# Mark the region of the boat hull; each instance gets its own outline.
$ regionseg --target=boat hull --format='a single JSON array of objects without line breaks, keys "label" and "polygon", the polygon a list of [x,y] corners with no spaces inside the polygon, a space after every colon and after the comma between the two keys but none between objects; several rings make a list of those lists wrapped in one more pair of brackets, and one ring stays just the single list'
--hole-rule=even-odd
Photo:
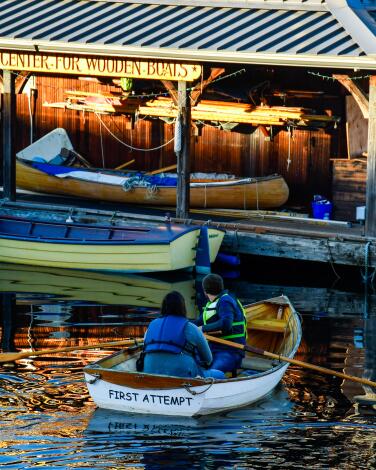
[{"label": "boat hull", "polygon": [[[56,194],[79,197],[104,201],[155,206],[176,206],[176,187],[159,187],[151,193],[148,187],[136,187],[127,191],[120,185],[114,185],[90,181],[86,181],[70,178],[61,178],[49,175],[18,160],[16,164],[16,181],[17,187],[35,192]],[[241,183],[228,181],[220,183],[191,183],[190,190],[190,207],[196,208],[260,209],[267,209],[280,207],[288,200],[289,190],[284,178],[278,175],[274,175],[269,177],[246,179]]]},{"label": "boat hull", "polygon": [[183,388],[166,389],[160,388],[142,390],[115,384],[102,380],[95,380],[95,376],[85,372],[85,378],[89,392],[94,401],[100,408],[145,414],[153,414],[175,416],[194,416],[207,415],[245,406],[256,402],[270,393],[280,381],[287,367],[287,364],[272,373],[266,374],[260,377],[248,378],[234,382],[205,383],[204,385],[191,387],[187,385]]},{"label": "boat hull", "polygon": [[216,257],[224,235],[224,231],[212,228],[207,231],[199,227],[179,224],[154,224],[139,226],[130,224],[125,226],[78,224],[71,222],[59,222],[35,220],[4,215],[0,217],[0,262],[39,266],[101,271],[114,271],[134,273],[172,271],[197,267],[197,269],[209,267]]}]

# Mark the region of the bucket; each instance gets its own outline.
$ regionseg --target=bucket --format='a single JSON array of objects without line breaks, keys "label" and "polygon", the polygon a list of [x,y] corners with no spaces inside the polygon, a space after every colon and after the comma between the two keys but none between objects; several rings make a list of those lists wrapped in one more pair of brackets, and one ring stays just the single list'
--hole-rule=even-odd
[{"label": "bucket", "polygon": [[318,219],[323,219],[327,220],[331,219],[332,215],[332,211],[333,207],[332,203],[326,200],[322,200],[317,202],[312,202],[312,210],[313,218]]}]

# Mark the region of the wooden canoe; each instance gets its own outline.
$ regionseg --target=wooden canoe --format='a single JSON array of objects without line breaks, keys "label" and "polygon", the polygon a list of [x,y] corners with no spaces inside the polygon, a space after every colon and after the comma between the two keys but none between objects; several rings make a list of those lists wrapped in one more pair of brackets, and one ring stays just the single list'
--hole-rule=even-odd
[{"label": "wooden canoe", "polygon": [[[56,194],[79,197],[103,201],[160,206],[176,206],[176,186],[166,186],[150,185],[144,186],[128,185],[123,173],[107,170],[66,167],[40,163],[29,163],[18,159],[16,163],[16,179],[17,187],[35,192]],[[273,175],[265,177],[249,178],[209,179],[209,175],[204,174],[197,178],[191,178],[190,191],[190,206],[194,208],[267,209],[280,207],[287,201],[289,194],[288,186],[281,175]],[[60,176],[56,176],[60,167],[61,171]],[[52,167],[51,173],[47,172]]]},{"label": "wooden canoe", "polygon": [[[160,224],[117,226],[93,225],[78,223],[45,221],[0,215],[0,261],[10,263],[102,271],[139,272],[149,272],[170,271],[193,268],[196,264],[201,229],[196,226],[165,223]],[[209,260],[214,261],[224,235],[224,231],[208,228]]]},{"label": "wooden canoe", "polygon": [[[258,401],[269,394],[281,380],[289,363],[273,361],[250,354],[243,360],[242,368],[237,371],[237,377],[220,380],[197,378],[184,378],[142,373],[135,371],[135,365],[139,352],[130,350],[116,353],[85,367],[84,374],[89,392],[95,403],[101,408],[137,413],[182,416],[196,416],[210,414],[245,406]],[[248,325],[248,344],[292,359],[295,354],[301,341],[301,326],[299,316],[286,296],[282,296],[246,306]]]}]

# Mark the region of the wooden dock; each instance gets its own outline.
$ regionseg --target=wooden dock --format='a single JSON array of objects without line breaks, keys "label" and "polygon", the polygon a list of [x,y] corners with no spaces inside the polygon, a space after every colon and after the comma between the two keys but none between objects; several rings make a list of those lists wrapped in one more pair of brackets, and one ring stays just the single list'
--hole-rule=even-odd
[{"label": "wooden dock", "polygon": [[[376,267],[376,238],[364,236],[364,225],[342,222],[318,220],[298,217],[259,214],[252,213],[241,219],[216,214],[212,217],[198,211],[189,215],[193,216],[183,222],[201,225],[206,224],[225,229],[226,233],[221,250],[231,253],[273,257],[362,267],[363,269]],[[71,212],[75,221],[96,220],[104,222],[109,219],[115,223],[123,218],[159,222],[166,220],[168,209],[158,210],[140,206],[134,207],[117,204],[107,204],[62,197],[39,195],[20,191],[16,202],[9,202],[4,199],[0,200],[2,210],[14,212],[30,211],[40,213],[53,212],[64,217]],[[180,222],[184,220],[171,217],[171,221]]]}]

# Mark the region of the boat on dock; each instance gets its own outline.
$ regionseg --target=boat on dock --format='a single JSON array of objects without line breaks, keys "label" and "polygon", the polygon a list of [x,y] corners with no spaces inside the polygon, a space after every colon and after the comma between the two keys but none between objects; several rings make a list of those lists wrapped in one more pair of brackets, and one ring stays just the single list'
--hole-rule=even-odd
[{"label": "boat on dock", "polygon": [[169,222],[157,224],[129,224],[120,226],[110,225],[86,224],[67,221],[63,222],[37,220],[0,214],[0,262],[99,271],[113,271],[135,273],[171,271],[197,268],[210,269],[210,262],[214,262],[225,232],[214,228],[202,228],[192,225],[174,224]]},{"label": "boat on dock", "polygon": [[[266,397],[279,383],[286,371],[288,363],[259,357],[253,353],[245,357],[235,377],[230,377],[223,380],[199,378],[185,378],[136,372],[136,362],[142,350],[138,348],[117,352],[84,368],[84,374],[89,393],[99,408],[135,413],[181,416],[200,416],[238,408],[254,403]],[[247,319],[248,337],[248,345],[290,358],[294,357],[301,340],[301,325],[299,316],[287,297],[281,296],[251,304],[245,307]]]},{"label": "boat on dock", "polygon": [[[87,167],[88,162],[74,150],[64,129],[56,129],[17,154],[16,169],[16,183],[19,188],[39,193],[47,193],[128,204],[176,207],[177,173],[165,173],[156,174],[134,171],[128,172]],[[247,178],[227,174],[207,173],[192,173],[190,181],[190,208],[257,209],[279,208],[288,200],[289,190],[283,177],[279,175]],[[77,155],[80,166],[70,166]]]}]

